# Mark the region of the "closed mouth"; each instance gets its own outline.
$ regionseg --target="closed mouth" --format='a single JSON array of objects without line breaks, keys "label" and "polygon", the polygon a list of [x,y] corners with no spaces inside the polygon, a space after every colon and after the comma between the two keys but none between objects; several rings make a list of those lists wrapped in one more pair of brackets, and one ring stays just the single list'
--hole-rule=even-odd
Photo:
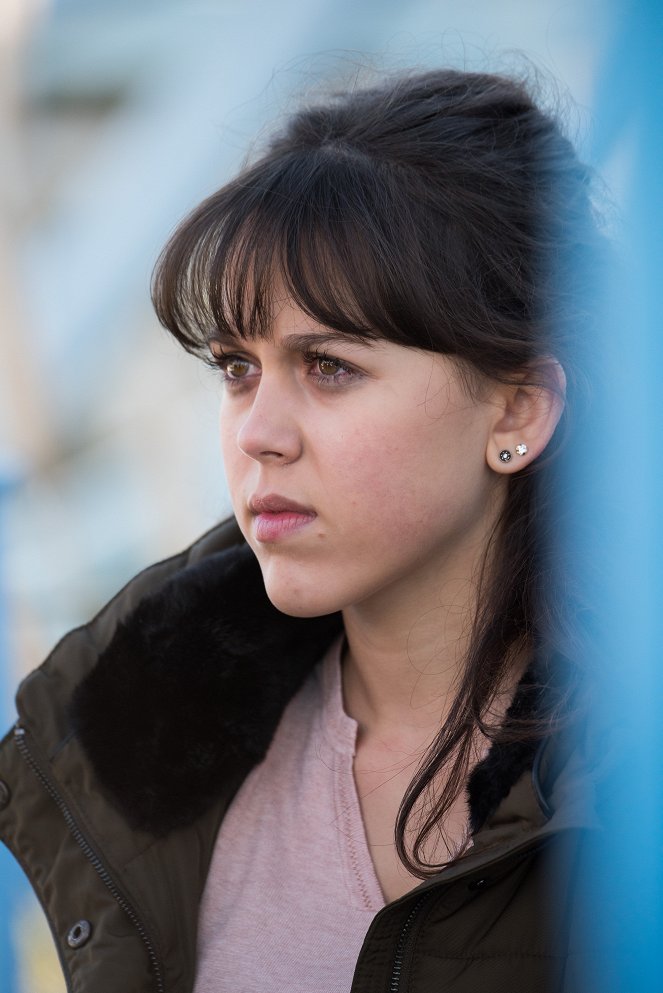
[{"label": "closed mouth", "polygon": [[268,494],[264,496],[255,496],[251,497],[248,504],[250,512],[255,516],[264,515],[295,514],[311,517],[316,516],[316,512],[311,508],[276,494]]}]

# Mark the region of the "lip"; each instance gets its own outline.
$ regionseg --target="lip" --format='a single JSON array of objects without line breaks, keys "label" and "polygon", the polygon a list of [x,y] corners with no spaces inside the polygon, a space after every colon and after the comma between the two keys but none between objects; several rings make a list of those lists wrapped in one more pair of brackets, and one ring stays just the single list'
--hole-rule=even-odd
[{"label": "lip", "polygon": [[253,527],[256,540],[263,543],[270,543],[278,541],[300,530],[310,524],[318,516],[314,510],[278,494],[267,494],[263,496],[255,495],[251,497],[248,503],[249,510],[253,516]]}]

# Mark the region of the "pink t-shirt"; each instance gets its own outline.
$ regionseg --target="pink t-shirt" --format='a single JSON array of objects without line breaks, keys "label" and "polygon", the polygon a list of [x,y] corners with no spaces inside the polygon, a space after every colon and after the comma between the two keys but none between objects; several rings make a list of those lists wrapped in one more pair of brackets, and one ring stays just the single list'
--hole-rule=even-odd
[{"label": "pink t-shirt", "polygon": [[355,964],[372,917],[385,904],[368,848],[353,773],[357,724],[343,711],[339,642],[335,643],[286,709],[266,758],[246,779],[221,826],[201,907],[195,993],[349,993]]}]

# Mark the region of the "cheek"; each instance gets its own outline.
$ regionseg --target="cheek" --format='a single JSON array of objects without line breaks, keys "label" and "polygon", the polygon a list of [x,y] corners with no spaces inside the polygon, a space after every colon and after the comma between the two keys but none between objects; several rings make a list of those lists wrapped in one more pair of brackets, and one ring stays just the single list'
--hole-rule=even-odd
[{"label": "cheek", "polygon": [[220,402],[218,416],[218,434],[222,458],[226,461],[228,453],[228,419],[224,414],[223,401]]},{"label": "cheek", "polygon": [[362,428],[346,432],[336,442],[326,475],[343,508],[342,519],[347,528],[359,526],[358,541],[369,541],[377,532],[384,539],[396,541],[405,536],[411,541],[419,530],[423,535],[439,526],[443,517],[450,523],[456,517],[461,527],[466,515],[473,515],[484,501],[491,481],[485,458],[483,434],[468,427],[467,417],[436,419],[416,417],[402,417],[386,425],[383,417],[378,424],[363,423]]},{"label": "cheek", "polygon": [[228,477],[239,461],[239,451],[234,443],[232,445],[228,438],[227,433],[222,430],[220,436],[220,447],[222,460]]},{"label": "cheek", "polygon": [[246,471],[247,458],[238,447],[236,439],[236,429],[231,418],[224,414],[222,405],[219,417],[219,436],[221,457],[225,476],[231,498],[234,504],[240,493],[242,482],[242,476]]},{"label": "cheek", "polygon": [[431,452],[422,453],[420,445],[410,445],[394,424],[391,430],[381,422],[379,430],[367,424],[340,437],[334,447],[334,457],[328,464],[326,472],[330,487],[347,511],[343,515],[349,522],[363,521],[369,532],[384,528],[387,522],[396,527],[400,521],[405,529],[409,516],[421,513],[423,475],[424,465],[433,474],[436,470]]}]

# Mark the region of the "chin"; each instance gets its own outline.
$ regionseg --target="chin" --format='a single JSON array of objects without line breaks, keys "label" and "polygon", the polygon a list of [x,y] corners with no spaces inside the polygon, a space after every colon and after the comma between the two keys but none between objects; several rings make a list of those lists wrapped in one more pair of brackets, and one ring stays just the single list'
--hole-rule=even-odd
[{"label": "chin", "polygon": [[295,617],[308,618],[328,615],[338,612],[343,606],[339,599],[320,587],[307,575],[291,575],[289,570],[283,570],[282,563],[260,562],[266,593],[272,604],[283,613]]},{"label": "chin", "polygon": [[268,598],[275,607],[283,613],[293,617],[310,618],[333,614],[341,608],[336,604],[323,597],[309,594],[303,595],[277,588],[273,590],[266,582],[265,586]]}]

